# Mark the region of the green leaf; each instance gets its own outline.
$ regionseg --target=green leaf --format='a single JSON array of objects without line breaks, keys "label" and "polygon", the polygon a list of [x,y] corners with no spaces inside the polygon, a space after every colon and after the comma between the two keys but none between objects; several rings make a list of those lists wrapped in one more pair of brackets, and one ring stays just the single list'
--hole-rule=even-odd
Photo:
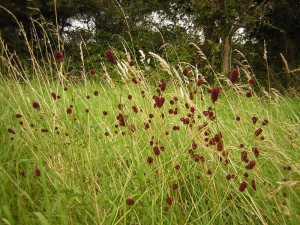
[{"label": "green leaf", "polygon": [[42,213],[38,212],[34,212],[34,213],[38,218],[40,221],[42,225],[50,225],[50,224],[46,218]]}]

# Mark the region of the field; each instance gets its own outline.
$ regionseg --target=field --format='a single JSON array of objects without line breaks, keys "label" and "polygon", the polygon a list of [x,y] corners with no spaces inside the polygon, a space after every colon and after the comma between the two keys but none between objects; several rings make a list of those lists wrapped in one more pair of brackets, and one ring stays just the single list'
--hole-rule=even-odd
[{"label": "field", "polygon": [[[114,61],[114,55],[106,54],[111,63],[101,71],[82,71],[78,79],[63,71],[63,59],[56,55],[51,79],[45,74],[49,71],[42,66],[33,68],[31,76],[23,69],[8,62],[6,69],[1,72],[0,95],[0,185],[0,216],[2,224],[212,224],[296,224],[300,221],[299,152],[300,140],[300,99],[296,97],[283,96],[275,90],[264,90],[254,78],[248,83],[247,75],[237,72],[240,79],[216,77],[214,85],[207,82],[204,74],[199,74],[195,68],[181,71],[172,68],[164,60],[152,54],[161,65],[150,71],[142,71],[137,62]],[[112,73],[120,75],[120,81],[116,82],[109,77]],[[159,75],[167,72],[169,76],[164,82]],[[157,83],[147,81],[152,77]]]}]

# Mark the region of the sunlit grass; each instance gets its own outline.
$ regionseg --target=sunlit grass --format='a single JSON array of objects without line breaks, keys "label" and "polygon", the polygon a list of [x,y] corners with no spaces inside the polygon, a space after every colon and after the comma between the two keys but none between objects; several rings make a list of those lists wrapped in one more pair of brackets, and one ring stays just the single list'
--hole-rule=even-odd
[{"label": "sunlit grass", "polygon": [[[206,85],[198,87],[194,82],[182,86],[168,80],[166,90],[160,94],[166,99],[161,109],[154,106],[153,96],[158,96],[155,87],[143,82],[136,84],[131,81],[118,85],[114,88],[100,80],[88,76],[83,84],[73,84],[66,79],[63,84],[57,81],[26,80],[30,83],[17,83],[8,79],[2,79],[1,88],[1,161],[0,165],[1,187],[1,202],[0,215],[4,223],[13,224],[188,224],[296,224],[299,219],[299,149],[300,144],[299,125],[299,99],[290,99],[276,95],[271,98],[254,96],[247,98],[244,92],[231,86],[222,89],[218,99],[213,105]],[[247,164],[240,159],[242,151],[248,152],[248,161],[255,160],[256,164],[252,169],[245,169]],[[222,148],[218,151],[217,144],[210,141],[218,132],[222,133]],[[247,186],[243,193],[239,190],[242,182],[246,182]],[[124,127],[117,118],[119,114],[124,116]],[[197,90],[192,101],[189,96],[191,90]],[[255,146],[260,154],[256,158],[252,151]],[[39,103],[41,109],[33,108],[33,102]],[[262,134],[256,136],[255,131],[262,127]],[[252,116],[258,117],[257,123],[253,125]],[[184,124],[182,118],[189,118],[189,124]],[[169,109],[176,110],[177,114],[170,114]],[[268,119],[268,124],[263,126],[262,121]],[[153,158],[153,163],[149,164],[148,157]],[[209,118],[204,111],[214,115]],[[8,133],[10,127],[16,134]],[[159,153],[154,151],[155,146],[159,148]],[[227,175],[232,175],[231,180],[226,179]],[[16,118],[16,114],[22,114],[21,118]],[[192,114],[190,106],[196,110]],[[173,130],[174,126],[178,126],[179,130]],[[238,115],[241,121],[235,120]],[[147,122],[150,128],[145,128]]]}]

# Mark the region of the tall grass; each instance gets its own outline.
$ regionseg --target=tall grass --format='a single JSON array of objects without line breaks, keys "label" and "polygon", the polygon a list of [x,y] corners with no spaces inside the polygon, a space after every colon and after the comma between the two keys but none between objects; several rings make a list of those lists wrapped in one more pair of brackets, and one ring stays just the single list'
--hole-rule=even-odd
[{"label": "tall grass", "polygon": [[[2,41],[4,51],[1,56],[0,127],[1,148],[0,169],[0,212],[1,222],[5,224],[299,224],[299,181],[300,111],[299,98],[290,99],[280,95],[275,90],[266,93],[246,64],[240,63],[240,79],[235,85],[229,79],[214,72],[215,84],[206,82],[206,76],[190,65],[179,63],[180,70],[173,67],[153,52],[148,56],[157,63],[155,69],[147,64],[147,60],[134,59],[134,65],[130,62],[130,51],[124,61],[116,57],[116,64],[102,63],[102,69],[92,73],[83,65],[77,76],[69,73],[67,59],[55,61],[51,51],[47,51],[46,57],[42,63],[32,54],[32,64],[30,69],[25,69],[14,54],[9,53]],[[214,104],[210,91],[217,86],[222,89]],[[120,79],[119,84],[111,78],[112,74]],[[253,86],[247,83],[250,78],[255,81]],[[149,82],[154,75],[156,86]],[[207,59],[198,47],[201,58]],[[160,74],[167,74],[163,83]],[[181,73],[187,67],[186,76]]]}]

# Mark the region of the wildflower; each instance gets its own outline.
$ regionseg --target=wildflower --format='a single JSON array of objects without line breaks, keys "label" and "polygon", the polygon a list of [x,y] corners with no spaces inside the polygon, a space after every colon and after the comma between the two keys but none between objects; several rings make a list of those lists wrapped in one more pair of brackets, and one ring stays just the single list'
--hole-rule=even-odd
[{"label": "wildflower", "polygon": [[207,170],[207,175],[211,175],[212,174],[212,170],[210,169]]},{"label": "wildflower", "polygon": [[16,118],[20,118],[24,115],[21,114],[16,114]]},{"label": "wildflower", "polygon": [[180,165],[176,164],[178,165],[175,165],[175,169],[178,170],[180,170],[181,166],[180,168]]},{"label": "wildflower", "polygon": [[107,111],[103,111],[103,115],[106,115],[104,116],[108,115],[108,112]]},{"label": "wildflower", "polygon": [[223,149],[223,145],[221,140],[217,142],[217,149],[218,151],[222,151]]},{"label": "wildflower", "polygon": [[99,94],[99,92],[98,91],[94,91],[94,96],[98,96]]},{"label": "wildflower", "polygon": [[201,86],[203,82],[201,79],[198,79],[197,82],[197,86]]},{"label": "wildflower", "polygon": [[145,123],[144,126],[145,130],[148,130],[150,128],[150,124],[149,123]]},{"label": "wildflower", "polygon": [[251,169],[255,167],[256,164],[255,160],[250,161],[248,164],[247,164],[245,168],[247,169]]},{"label": "wildflower", "polygon": [[64,59],[63,54],[59,51],[54,51],[53,53],[54,59],[58,62],[62,62]]},{"label": "wildflower", "polygon": [[241,160],[245,162],[249,161],[248,160],[247,156],[247,152],[246,151],[242,151],[241,156]]},{"label": "wildflower", "polygon": [[254,116],[253,115],[252,120],[253,124],[256,124],[258,120],[258,118]]},{"label": "wildflower", "polygon": [[253,154],[257,157],[259,156],[259,152],[257,148],[258,147],[253,147],[252,150]]},{"label": "wildflower", "polygon": [[229,173],[226,177],[227,180],[231,180],[232,178],[232,177]]},{"label": "wildflower", "polygon": [[35,174],[38,178],[41,174],[40,169],[38,168],[36,168],[35,170]]},{"label": "wildflower", "polygon": [[130,206],[130,205],[134,205],[134,203],[135,203],[133,199],[129,198],[126,199],[126,204]]},{"label": "wildflower", "polygon": [[113,64],[117,64],[117,62],[115,58],[115,56],[113,52],[109,50],[107,50],[106,49],[105,54],[109,62]]},{"label": "wildflower", "polygon": [[155,146],[153,149],[154,153],[156,156],[160,155],[160,151],[158,147],[159,146]]},{"label": "wildflower", "polygon": [[147,160],[148,164],[152,164],[153,162],[153,158],[149,156],[148,158],[147,156]]},{"label": "wildflower", "polygon": [[230,80],[233,84],[236,82],[239,77],[239,72],[238,68],[234,68],[231,73]]},{"label": "wildflower", "polygon": [[71,108],[67,108],[66,112],[68,113],[66,114],[71,114],[72,113],[72,109]]},{"label": "wildflower", "polygon": [[38,110],[40,110],[40,104],[37,102],[33,102],[32,106],[34,106],[32,107]]},{"label": "wildflower", "polygon": [[182,73],[183,73],[184,76],[187,76],[189,72],[189,70],[187,69],[183,69]]},{"label": "wildflower", "polygon": [[257,189],[256,185],[255,180],[252,180],[251,182],[251,186],[254,191],[258,190]]},{"label": "wildflower", "polygon": [[170,205],[172,205],[173,201],[174,200],[170,197],[167,197],[166,199],[166,203]]},{"label": "wildflower", "polygon": [[246,182],[242,182],[239,187],[239,191],[242,192],[246,189],[247,185],[247,183]]},{"label": "wildflower", "polygon": [[213,139],[215,142],[219,142],[221,138],[221,135],[222,134],[218,133],[214,135],[216,136],[213,137]]},{"label": "wildflower", "polygon": [[154,107],[156,107],[161,108],[163,105],[165,101],[165,98],[163,97],[154,96],[153,98],[155,102]]},{"label": "wildflower", "polygon": [[164,81],[159,85],[161,91],[164,92],[166,88],[167,83]]},{"label": "wildflower", "polygon": [[217,100],[220,93],[220,88],[218,87],[216,87],[212,89],[210,93],[211,95],[211,99],[214,104]]},{"label": "wildflower", "polygon": [[252,97],[252,95],[251,91],[247,91],[246,94],[247,99],[248,98]]},{"label": "wildflower", "polygon": [[125,126],[125,122],[123,114],[119,113],[117,117],[116,117],[119,122],[120,126]]},{"label": "wildflower", "polygon": [[192,143],[192,149],[196,149],[197,147],[197,145],[194,140]]},{"label": "wildflower", "polygon": [[136,113],[138,113],[138,110],[136,106],[132,106],[132,110]]},{"label": "wildflower", "polygon": [[262,122],[263,127],[264,126],[268,124],[270,122],[266,119],[265,118]]},{"label": "wildflower", "polygon": [[95,69],[91,69],[90,72],[91,75],[95,75],[96,74],[96,70]]},{"label": "wildflower", "polygon": [[12,134],[15,134],[15,132],[12,128],[8,128],[7,131]]},{"label": "wildflower", "polygon": [[57,95],[53,92],[52,91],[51,95],[54,100],[58,99],[57,98]]},{"label": "wildflower", "polygon": [[191,91],[190,90],[189,95],[190,100],[194,100],[194,93]]},{"label": "wildflower", "polygon": [[258,136],[261,134],[263,130],[261,129],[263,128],[259,128],[255,131],[255,135]]},{"label": "wildflower", "polygon": [[256,81],[252,78],[248,80],[249,85],[251,85],[251,87],[254,83]]},{"label": "wildflower", "polygon": [[176,131],[177,129],[177,131],[181,129],[179,128],[181,127],[174,125],[172,129],[174,130],[172,131]]},{"label": "wildflower", "polygon": [[135,62],[134,64],[134,61],[131,60],[129,63],[129,66],[132,66],[130,67],[134,66]]},{"label": "wildflower", "polygon": [[172,185],[172,189],[175,190],[177,190],[179,186],[178,187],[178,183],[177,185],[176,183]]}]

